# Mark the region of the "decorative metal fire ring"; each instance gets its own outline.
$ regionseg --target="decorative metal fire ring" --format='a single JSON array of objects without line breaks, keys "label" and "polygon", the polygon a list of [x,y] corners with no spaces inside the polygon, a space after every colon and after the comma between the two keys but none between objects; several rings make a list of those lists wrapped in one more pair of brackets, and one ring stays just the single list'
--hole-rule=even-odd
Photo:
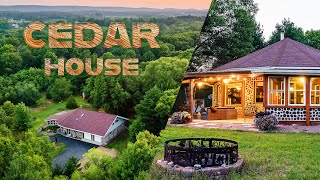
[{"label": "decorative metal fire ring", "polygon": [[190,166],[193,167],[198,165],[202,167],[202,168],[207,167],[213,167],[231,165],[237,162],[239,157],[238,152],[238,143],[235,141],[223,139],[211,138],[188,138],[184,139],[177,139],[166,141],[164,144],[164,160],[168,162],[172,162],[176,165],[184,167]]}]

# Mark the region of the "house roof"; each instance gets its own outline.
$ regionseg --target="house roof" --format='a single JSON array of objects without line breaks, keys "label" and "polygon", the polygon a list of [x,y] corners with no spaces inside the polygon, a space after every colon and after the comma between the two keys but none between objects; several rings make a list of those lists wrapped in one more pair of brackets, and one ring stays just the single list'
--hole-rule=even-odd
[{"label": "house roof", "polygon": [[301,43],[288,38],[285,39],[260,50],[254,52],[248,55],[243,57],[221,66],[213,70],[213,72],[225,72],[229,71],[232,72],[241,71],[254,69],[263,72],[262,68],[263,69],[269,69],[268,71],[273,72],[270,70],[281,69],[286,70],[290,69],[294,72],[296,70],[314,70],[320,68],[320,51],[316,49]]},{"label": "house roof", "polygon": [[61,126],[89,133],[98,135],[103,136],[107,133],[108,130],[111,126],[113,122],[117,117],[117,115],[94,111],[87,110],[80,108],[72,110],[59,112],[59,113],[52,115],[47,118],[47,120],[56,120],[57,124]]}]

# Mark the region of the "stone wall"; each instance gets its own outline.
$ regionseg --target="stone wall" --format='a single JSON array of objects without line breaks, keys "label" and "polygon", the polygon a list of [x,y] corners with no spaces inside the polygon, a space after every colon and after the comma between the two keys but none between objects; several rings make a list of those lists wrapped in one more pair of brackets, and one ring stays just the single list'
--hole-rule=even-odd
[{"label": "stone wall", "polygon": [[268,108],[267,111],[273,113],[277,115],[279,121],[306,121],[306,108]]},{"label": "stone wall", "polygon": [[320,108],[311,108],[310,111],[310,121],[320,121]]}]

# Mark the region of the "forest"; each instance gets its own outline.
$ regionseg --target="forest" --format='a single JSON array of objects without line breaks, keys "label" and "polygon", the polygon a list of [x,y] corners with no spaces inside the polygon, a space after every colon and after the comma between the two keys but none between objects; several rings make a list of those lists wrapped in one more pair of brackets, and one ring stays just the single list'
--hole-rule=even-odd
[{"label": "forest", "polygon": [[[306,30],[296,26],[289,18],[277,23],[271,37],[267,40],[263,38],[263,29],[255,17],[259,7],[250,0],[230,0],[212,4],[207,17],[186,16],[168,17],[133,18],[91,18],[78,15],[69,16],[63,13],[58,17],[42,16],[37,13],[29,13],[24,17],[22,12],[7,12],[0,13],[0,158],[0,179],[148,179],[149,175],[149,168],[159,147],[161,131],[165,127],[178,93],[180,85],[190,60],[189,71],[199,71],[208,70],[231,61],[280,40],[280,32],[284,31],[287,37],[320,49],[320,30]],[[64,167],[52,167],[53,158],[61,152],[58,146],[50,141],[48,137],[36,133],[34,124],[44,124],[46,119],[37,119],[33,116],[32,109],[42,107],[44,101],[59,105],[68,101],[68,108],[74,108],[75,98],[84,96],[94,109],[116,114],[130,118],[129,133],[130,141],[122,152],[115,160],[95,150],[91,150],[85,155],[90,163],[85,167],[86,171],[79,170],[75,159],[70,159]],[[106,31],[110,22],[123,22],[130,28],[132,22],[156,22],[160,27],[160,33],[157,39],[160,49],[152,49],[145,41],[140,49],[124,49],[120,47],[105,49],[102,45],[89,49],[52,49],[48,48],[34,49],[30,48],[24,43],[23,36],[24,27],[38,17],[47,24],[54,22],[93,22],[98,24]],[[90,58],[94,61],[98,58],[140,58],[139,76],[90,76],[85,73],[78,76],[71,76],[67,74],[63,77],[59,77],[54,69],[51,76],[44,76],[44,58],[50,58],[55,62],[60,58],[69,59],[73,57],[77,57],[82,60]],[[47,41],[48,34],[44,32],[35,36]],[[19,29],[12,25],[19,24]]]},{"label": "forest", "polygon": [[[151,48],[146,40],[142,42],[142,48],[126,49],[119,47],[103,48],[103,44],[91,49],[79,49],[75,48],[63,49],[42,48],[38,49],[31,48],[26,45],[23,38],[23,29],[30,21],[26,20],[16,21],[2,16],[0,22],[0,122],[1,126],[0,161],[0,178],[9,179],[60,179],[81,177],[90,179],[100,174],[104,178],[120,179],[138,176],[140,171],[144,171],[148,169],[155,153],[159,140],[155,135],[159,135],[160,131],[165,128],[166,122],[169,116],[190,58],[192,57],[193,49],[198,40],[204,17],[182,16],[178,17],[148,18],[124,18],[88,19],[78,16],[78,22],[97,22],[107,32],[109,22],[124,22],[128,28],[128,33],[131,38],[131,22],[156,22],[161,29],[157,39],[160,48]],[[61,152],[61,145],[50,142],[49,138],[35,132],[41,125],[45,124],[45,119],[37,119],[33,114],[34,109],[42,109],[47,103],[60,104],[66,102],[68,108],[76,108],[80,105],[74,100],[84,96],[94,109],[101,110],[130,118],[128,148],[123,150],[122,154],[117,157],[117,165],[108,172],[100,171],[112,161],[106,155],[93,150],[84,155],[87,159],[103,156],[103,164],[92,163],[87,173],[78,170],[78,160],[73,158],[69,159],[64,167],[52,166],[54,157]],[[84,60],[91,58],[94,66],[98,58],[107,59],[117,58],[124,59],[136,58],[140,59],[139,70],[139,76],[106,76],[102,73],[97,76],[91,76],[84,72],[77,76],[72,76],[66,73],[63,77],[59,77],[57,70],[52,70],[50,76],[46,76],[44,72],[44,58],[51,58],[54,64],[60,58],[69,59],[75,57]],[[142,164],[126,174],[122,174],[122,169],[130,169],[131,162],[126,162],[130,158],[134,161],[140,161],[143,157],[131,155],[142,150],[148,154]],[[40,38],[47,42],[49,37],[46,31],[36,33],[34,38]],[[47,19],[46,24],[52,23],[55,19]],[[67,18],[58,22],[67,22],[71,20]],[[12,24],[19,24],[20,28],[15,28]],[[91,32],[85,32],[90,38]]]}]

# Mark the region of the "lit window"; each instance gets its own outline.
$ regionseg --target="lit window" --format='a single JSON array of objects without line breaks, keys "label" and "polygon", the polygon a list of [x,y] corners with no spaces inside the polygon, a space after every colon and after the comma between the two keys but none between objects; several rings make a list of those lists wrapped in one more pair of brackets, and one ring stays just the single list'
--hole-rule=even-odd
[{"label": "lit window", "polygon": [[285,90],[285,86],[284,88],[285,81],[284,77],[269,77],[269,100],[268,104],[271,105],[284,105],[285,97],[284,99]]},{"label": "lit window", "polygon": [[258,103],[263,103],[263,82],[255,82],[255,102]]},{"label": "lit window", "polygon": [[289,78],[289,104],[292,105],[304,105],[305,103],[305,78],[303,77],[296,77],[292,78]]},{"label": "lit window", "polygon": [[311,105],[320,105],[320,78],[311,78]]},{"label": "lit window", "polygon": [[242,91],[242,84],[240,83],[233,83],[235,84],[230,84],[226,85],[226,94],[227,92],[226,101],[226,105],[241,105]]}]

